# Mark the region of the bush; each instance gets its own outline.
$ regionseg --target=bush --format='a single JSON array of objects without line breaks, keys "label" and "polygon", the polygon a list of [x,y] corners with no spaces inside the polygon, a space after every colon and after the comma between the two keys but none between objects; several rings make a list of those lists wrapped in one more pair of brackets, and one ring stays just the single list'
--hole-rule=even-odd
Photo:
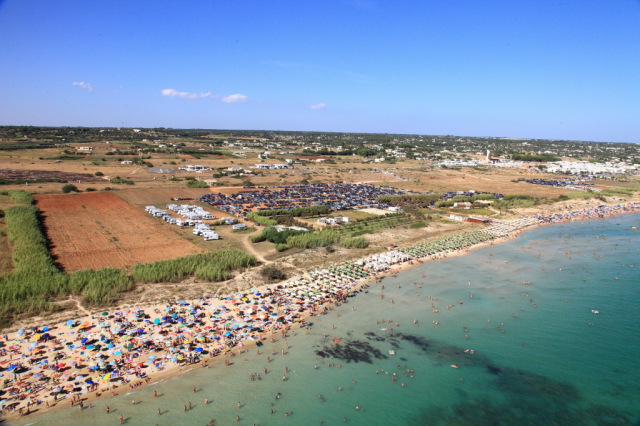
[{"label": "bush", "polygon": [[275,244],[274,246],[276,251],[278,252],[282,252],[288,249],[290,249],[289,248],[288,244],[284,243],[285,244]]},{"label": "bush", "polygon": [[186,184],[187,187],[192,188],[208,188],[209,186],[206,182],[202,181],[194,180],[188,180]]},{"label": "bush", "polygon": [[97,173],[96,171],[94,175],[100,177],[100,176],[104,176],[104,173],[99,171]]},{"label": "bush", "polygon": [[277,281],[281,281],[286,279],[286,274],[280,270],[280,269],[273,265],[265,265],[260,272],[260,273],[264,278],[271,282]]},{"label": "bush", "polygon": [[62,192],[66,194],[72,192],[80,192],[80,191],[75,185],[71,184],[67,184],[67,185],[62,186]]}]

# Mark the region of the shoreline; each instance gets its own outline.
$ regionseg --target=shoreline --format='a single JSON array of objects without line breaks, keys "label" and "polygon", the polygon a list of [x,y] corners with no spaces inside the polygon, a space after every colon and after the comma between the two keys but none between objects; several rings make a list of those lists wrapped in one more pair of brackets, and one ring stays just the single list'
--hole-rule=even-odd
[{"label": "shoreline", "polygon": [[[118,372],[118,377],[124,377],[117,382],[121,384],[117,388],[119,393],[123,390],[129,393],[129,389],[125,387],[125,385],[139,382],[143,385],[156,383],[160,381],[169,380],[179,376],[195,368],[202,368],[197,365],[201,362],[205,362],[211,365],[217,365],[221,362],[223,358],[229,359],[229,355],[233,350],[244,351],[253,349],[261,342],[267,338],[277,336],[278,332],[282,332],[285,329],[291,329],[297,322],[303,326],[304,326],[306,320],[314,315],[320,315],[319,311],[326,313],[331,310],[336,303],[342,303],[346,301],[346,297],[352,295],[373,283],[373,282],[378,281],[383,277],[389,275],[387,274],[395,275],[417,264],[430,260],[434,260],[440,258],[460,256],[465,254],[476,248],[483,247],[490,245],[498,244],[516,237],[521,232],[526,229],[531,229],[535,227],[550,224],[569,222],[570,221],[585,220],[610,216],[632,212],[638,212],[640,208],[640,204],[636,203],[629,203],[625,206],[630,210],[619,209],[615,209],[619,204],[612,207],[613,211],[607,211],[604,216],[590,216],[585,213],[587,209],[583,210],[582,213],[574,211],[567,213],[566,220],[560,220],[560,218],[556,218],[555,221],[547,222],[540,220],[525,227],[519,228],[515,228],[510,232],[503,236],[496,236],[480,243],[474,244],[449,251],[443,251],[431,256],[420,259],[412,258],[411,257],[407,260],[400,261],[393,263],[389,262],[386,269],[377,273],[373,273],[369,272],[366,276],[359,276],[357,277],[345,275],[345,271],[340,275],[337,274],[336,268],[339,268],[347,264],[352,265],[357,264],[357,262],[347,262],[336,267],[325,268],[317,271],[315,270],[307,273],[300,277],[293,278],[282,283],[272,284],[259,287],[247,292],[248,294],[242,296],[248,296],[247,299],[255,299],[248,295],[251,293],[256,294],[270,294],[275,296],[277,301],[282,303],[277,303],[273,305],[273,309],[269,311],[286,318],[280,323],[273,321],[270,325],[270,327],[266,327],[255,335],[255,332],[244,333],[249,335],[249,338],[244,338],[232,339],[227,346],[225,341],[224,349],[217,352],[210,350],[214,344],[219,342],[213,341],[204,343],[209,343],[209,349],[205,350],[209,353],[202,358],[206,358],[206,360],[199,358],[195,361],[189,364],[175,363],[176,364],[165,363],[167,364],[162,370],[156,369],[157,371],[153,372],[153,379],[150,379],[151,376],[147,373],[151,373],[151,371],[146,372],[142,370],[145,368],[151,369],[151,365],[156,363],[149,362],[149,357],[156,353],[166,352],[165,348],[156,351],[152,350],[139,349],[137,346],[134,351],[139,352],[139,355],[133,359],[135,365],[142,359],[147,359],[147,362],[143,362],[143,364],[149,364],[137,370],[134,366],[132,373],[131,368],[127,368],[123,373]],[[46,355],[46,359],[51,359],[56,352],[63,352],[66,341],[62,342],[64,340],[68,337],[70,338],[73,335],[76,342],[78,341],[78,336],[73,333],[75,333],[74,329],[79,329],[79,327],[88,322],[90,326],[87,331],[90,331],[94,328],[98,329],[98,325],[91,324],[92,321],[99,323],[101,318],[96,318],[96,315],[82,317],[83,321],[78,321],[79,324],[68,324],[70,323],[62,324],[57,324],[46,331],[36,330],[41,332],[39,333],[33,332],[29,336],[29,332],[25,332],[22,338],[18,338],[18,333],[10,333],[13,338],[11,339],[4,339],[7,344],[4,348],[16,346],[18,347],[12,350],[23,355],[21,355],[22,360],[25,358],[24,354],[29,353],[29,347],[35,347],[32,346],[34,342],[27,341],[30,340],[38,334],[42,335],[50,331],[56,330],[56,334],[61,337],[50,339],[54,343],[53,347],[49,347],[47,352],[46,344],[44,348],[39,347],[44,345],[34,346],[45,351],[42,355]],[[307,290],[314,288],[314,285],[318,285],[323,290],[328,289],[326,295],[310,306],[306,306],[303,304],[299,304],[299,307],[305,307],[301,313],[297,313],[288,318],[284,315],[287,310],[291,312],[291,308],[287,308],[285,307],[299,302],[292,302],[295,300],[302,300],[302,296],[300,295],[300,291]],[[84,404],[85,400],[87,404],[98,399],[104,399],[113,395],[106,393],[110,391],[113,392],[113,388],[108,384],[116,382],[109,380],[99,384],[94,390],[83,390],[75,391],[74,387],[71,388],[71,392],[64,392],[65,397],[63,401],[70,399],[69,396],[77,395],[79,394],[83,401]],[[53,398],[50,396],[44,395],[40,395],[40,393],[50,393],[54,388],[48,385],[31,392],[37,396],[35,397],[27,397],[21,401],[35,399],[36,401],[33,406],[37,409],[36,417],[46,412],[69,408],[69,406],[60,402],[56,403],[55,406],[45,407]],[[200,310],[204,311],[209,311],[214,312],[215,309],[220,310],[220,306],[227,305],[231,305],[230,300],[236,301],[238,299],[222,298],[210,299],[208,298],[199,300],[198,302],[192,301],[188,306],[194,307],[198,306],[198,309],[192,309],[196,311]],[[142,326],[148,328],[150,332],[152,329],[157,328],[158,323],[154,323],[155,320],[160,318],[161,314],[164,312],[174,312],[172,311],[166,311],[168,305],[164,304],[156,304],[146,308],[142,311],[153,312],[153,314],[147,313],[148,318],[142,320]],[[182,304],[178,307],[176,306],[179,302],[171,302],[168,306],[176,308],[175,311],[176,315],[175,321],[169,321],[167,330],[179,330],[180,326],[176,325],[182,321],[176,320],[179,318],[186,318],[183,322],[187,322],[189,315],[186,310],[180,311]],[[7,379],[10,372],[8,365],[13,364],[11,355],[7,361],[7,355],[0,356],[0,362],[3,369],[3,379]],[[13,411],[4,416],[4,420],[16,420],[20,414],[15,410],[20,407],[25,408],[25,404],[23,403],[15,407]],[[139,308],[129,308],[124,315],[106,315],[104,316],[115,320],[120,319],[116,317],[131,315],[134,313],[138,314],[140,312]],[[379,260],[381,256],[393,254],[391,260],[395,260],[396,253],[402,253],[402,249],[397,250],[390,250],[374,256],[370,256],[371,258],[375,257]],[[87,346],[74,347],[68,350],[70,354],[76,354],[80,353],[83,354],[91,350],[86,348]],[[247,320],[246,316],[238,317],[236,314],[232,313],[234,317],[234,321],[232,322],[231,327],[224,326],[220,331],[230,332],[230,328],[238,322],[235,322],[235,318],[242,320]],[[35,374],[42,374],[49,373],[50,368],[41,368],[42,372],[39,371],[28,378],[18,378],[21,382],[29,384],[28,380]],[[111,334],[112,339],[105,339],[110,340],[115,344],[112,348],[116,348],[116,343],[120,344],[121,343],[119,339],[113,338],[114,335],[119,335],[119,333],[114,333],[111,330],[103,335]],[[59,375],[56,379],[65,377],[64,371],[72,369],[70,366],[64,365],[63,374],[55,373]],[[358,276],[358,271],[363,271],[366,269],[354,267],[349,271]],[[118,350],[113,350],[110,357],[108,359],[108,362],[116,358],[119,355],[114,353]],[[125,378],[132,375],[136,375],[136,379],[126,382]],[[62,358],[59,360],[70,362],[71,356],[66,358]],[[105,353],[104,349],[99,348],[97,352],[101,354]],[[138,377],[136,373],[140,372],[144,372],[143,377]],[[203,324],[211,325],[209,321],[203,321]],[[320,283],[324,283],[324,281],[327,281],[326,286],[320,285]],[[216,324],[213,318],[213,314],[210,319],[214,324]],[[149,377],[149,379],[146,384],[144,377]],[[332,269],[336,270],[336,273],[329,273]],[[247,329],[244,327],[237,327],[236,330],[241,329]],[[139,386],[136,386],[130,390],[137,390]],[[193,325],[198,330],[202,330],[196,326],[201,324]],[[402,256],[398,255],[397,259],[402,259]],[[80,373],[84,373],[84,369],[80,369]],[[52,374],[52,381],[54,380],[55,374]],[[2,399],[6,399],[7,395],[3,395]],[[340,280],[345,281],[341,283],[335,282]],[[243,307],[241,302],[237,307]],[[63,350],[60,350],[58,345],[61,345]],[[123,333],[124,336],[129,336],[129,334]],[[165,324],[162,320],[159,324]],[[236,312],[242,311],[239,308]],[[199,345],[203,347],[206,345],[205,344]],[[18,384],[21,383],[17,381],[14,383]],[[332,294],[331,290],[336,290]],[[185,300],[184,305],[188,304]],[[301,287],[303,290],[297,290]],[[16,366],[14,370],[19,369]],[[8,385],[3,388],[7,389]],[[45,343],[50,340],[48,338]],[[309,290],[306,294],[309,295]],[[121,359],[124,356],[120,355]],[[101,372],[110,370],[107,369]],[[79,382],[84,383],[84,380]],[[363,260],[361,258],[358,262]],[[121,354],[125,352],[122,350]],[[128,353],[134,352],[132,350]],[[313,306],[315,303],[315,309]],[[152,318],[155,316],[158,318]],[[148,319],[149,321],[144,323]],[[133,326],[137,328],[137,325]],[[254,333],[254,336],[250,333]],[[202,352],[205,352],[204,348]],[[106,378],[110,380],[110,377]],[[41,401],[38,403],[38,399]],[[287,290],[292,290],[288,292]],[[162,327],[167,327],[166,325]]]}]

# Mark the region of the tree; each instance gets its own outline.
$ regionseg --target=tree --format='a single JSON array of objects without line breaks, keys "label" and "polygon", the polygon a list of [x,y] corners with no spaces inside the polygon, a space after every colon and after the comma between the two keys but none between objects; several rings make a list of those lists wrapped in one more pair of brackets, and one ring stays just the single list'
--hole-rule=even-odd
[{"label": "tree", "polygon": [[71,184],[67,184],[62,187],[62,192],[66,194],[72,192],[80,192],[80,191],[75,185]]}]

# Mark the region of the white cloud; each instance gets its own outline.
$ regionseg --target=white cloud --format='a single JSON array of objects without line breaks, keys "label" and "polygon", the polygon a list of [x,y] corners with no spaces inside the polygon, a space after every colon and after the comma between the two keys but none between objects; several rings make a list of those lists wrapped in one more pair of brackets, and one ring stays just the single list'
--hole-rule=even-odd
[{"label": "white cloud", "polygon": [[319,103],[310,106],[310,109],[324,109],[326,106],[326,104],[324,103]]},{"label": "white cloud", "polygon": [[84,82],[72,82],[72,85],[80,87],[90,92],[94,91],[93,90],[93,88],[91,84]]},{"label": "white cloud", "polygon": [[215,97],[215,95],[212,95],[211,92],[195,93],[184,92],[178,91],[174,89],[168,88],[170,89],[163,89],[161,92],[163,96],[173,97],[186,98],[192,99],[199,98]]},{"label": "white cloud", "polygon": [[249,98],[245,95],[239,94],[234,94],[226,96],[225,96],[221,98],[221,101],[227,103],[239,103],[244,102]]}]

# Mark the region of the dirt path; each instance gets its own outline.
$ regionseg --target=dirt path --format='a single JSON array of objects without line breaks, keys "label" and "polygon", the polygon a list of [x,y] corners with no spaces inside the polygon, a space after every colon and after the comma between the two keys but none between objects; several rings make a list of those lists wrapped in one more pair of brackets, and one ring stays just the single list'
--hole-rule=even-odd
[{"label": "dirt path", "polygon": [[69,300],[73,302],[77,307],[77,309],[87,316],[91,315],[91,312],[90,312],[84,308],[84,307],[80,302],[80,301],[73,296],[69,296]]},{"label": "dirt path", "polygon": [[261,254],[257,252],[249,240],[250,235],[244,235],[239,239],[243,246],[246,251],[250,254],[254,255],[260,263],[266,264],[271,263],[271,262],[265,259]]}]

